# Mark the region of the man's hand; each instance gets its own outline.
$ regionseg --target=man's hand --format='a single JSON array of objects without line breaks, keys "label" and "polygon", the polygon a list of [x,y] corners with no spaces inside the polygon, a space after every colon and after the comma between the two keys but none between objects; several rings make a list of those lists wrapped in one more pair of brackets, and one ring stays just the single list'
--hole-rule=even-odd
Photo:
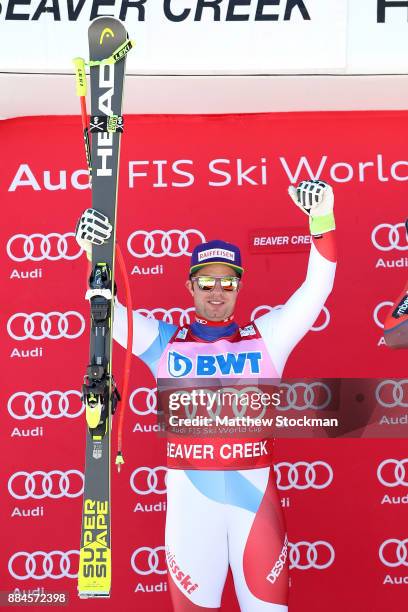
[{"label": "man's hand", "polygon": [[75,238],[80,247],[85,250],[88,260],[91,260],[92,254],[92,245],[101,245],[110,238],[112,231],[112,227],[107,217],[95,209],[91,208],[84,211],[78,221],[75,232]]},{"label": "man's hand", "polygon": [[309,216],[310,231],[312,235],[319,235],[335,229],[335,224],[333,212],[334,202],[334,194],[331,186],[323,181],[311,180],[300,182],[297,188],[290,186],[287,191],[293,201],[303,212]]}]

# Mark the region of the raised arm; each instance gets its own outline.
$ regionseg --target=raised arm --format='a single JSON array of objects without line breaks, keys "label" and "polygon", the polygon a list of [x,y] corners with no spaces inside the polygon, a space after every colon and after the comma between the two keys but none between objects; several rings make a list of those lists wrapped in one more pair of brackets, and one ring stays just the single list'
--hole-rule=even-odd
[{"label": "raised arm", "polygon": [[320,181],[305,181],[300,183],[298,188],[290,187],[289,192],[292,199],[299,208],[308,215],[312,241],[306,277],[303,283],[282,307],[278,308],[254,320],[268,348],[277,371],[281,375],[288,357],[294,347],[310,329],[321,311],[333,287],[336,266],[335,227],[333,211],[334,198],[332,188],[327,184]]},{"label": "raised arm", "polygon": [[[176,330],[177,326],[144,316],[133,310],[133,328],[134,326],[132,353],[145,362],[155,376],[156,374],[158,361],[168,342]],[[95,209],[88,209],[81,215],[76,228],[76,240],[86,253],[88,259],[91,260],[92,244],[101,244],[111,236],[112,227],[107,217]],[[127,309],[115,297],[115,302],[113,322],[113,338],[122,346],[126,348],[128,335],[127,326]]]},{"label": "raised arm", "polygon": [[[408,283],[407,281],[403,291],[401,294],[396,300],[387,315],[384,325],[384,338],[387,345],[391,348],[408,348]],[[408,218],[405,222],[406,234],[406,241],[408,245]]]},{"label": "raised arm", "polygon": [[[134,326],[132,353],[146,363],[155,377],[157,373],[157,366],[160,358],[166,346],[176,330],[178,326],[151,318],[148,318],[133,310],[133,328]],[[127,343],[127,312],[126,307],[117,300],[115,300],[113,332],[113,339],[126,349]]]}]

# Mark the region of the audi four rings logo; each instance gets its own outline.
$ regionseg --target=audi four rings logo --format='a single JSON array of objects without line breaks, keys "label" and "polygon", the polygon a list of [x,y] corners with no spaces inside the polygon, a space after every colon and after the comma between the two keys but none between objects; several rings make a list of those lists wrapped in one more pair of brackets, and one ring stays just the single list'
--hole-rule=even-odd
[{"label": "audi four rings logo", "polygon": [[406,469],[406,465],[408,465],[408,458],[400,460],[394,459],[384,459],[379,465],[377,469],[377,476],[380,483],[387,487],[408,486],[408,479],[405,477],[408,476]]},{"label": "audi four rings logo", "polygon": [[185,230],[173,229],[166,231],[156,229],[152,231],[138,230],[132,233],[129,237],[127,243],[128,251],[136,258],[144,258],[149,257],[160,258],[166,256],[175,257],[179,257],[183,255],[191,256],[193,248],[206,240],[202,232],[196,229],[189,229]]},{"label": "audi four rings logo", "polygon": [[408,567],[408,539],[400,540],[392,538],[382,543],[379,549],[379,556],[382,563],[388,567],[396,567],[403,566]]},{"label": "audi four rings logo", "polygon": [[[384,321],[387,314],[387,313],[393,305],[393,302],[389,301],[385,301],[380,303],[375,307],[373,314],[374,321],[379,328],[383,329],[385,323],[380,321]],[[387,310],[381,310],[385,308]],[[381,311],[381,316],[380,314]]]},{"label": "audi four rings logo", "polygon": [[[71,418],[75,418],[81,415],[84,411],[85,407],[81,399],[81,393],[76,390],[71,390],[64,392],[55,390],[49,392],[37,391],[29,393],[23,391],[14,393],[8,400],[7,406],[10,416],[18,420],[24,420],[29,418],[38,419],[42,419],[48,417],[52,419],[56,419],[64,417]],[[77,399],[73,401],[69,397],[72,396]]]},{"label": "audi four rings logo", "polygon": [[141,547],[134,551],[131,558],[131,566],[135,573],[142,575],[158,574],[163,575],[167,573],[167,568],[165,556],[165,546],[159,546],[155,548],[145,547]]},{"label": "audi four rings logo", "polygon": [[49,260],[56,261],[61,259],[72,260],[79,258],[83,252],[75,240],[75,234],[72,232],[61,234],[53,232],[45,235],[40,233],[36,233],[29,235],[21,234],[17,234],[13,236],[8,240],[6,249],[9,258],[16,262]]},{"label": "audi four rings logo", "polygon": [[330,404],[332,397],[331,389],[327,384],[320,381],[309,383],[299,382],[292,384],[284,383],[280,383],[280,389],[286,389],[286,393],[281,395],[281,401],[277,409],[283,411],[291,409],[300,411],[308,409],[323,410]]},{"label": "audi four rings logo", "polygon": [[156,315],[161,315],[163,321],[168,323],[175,324],[181,326],[190,325],[190,314],[195,312],[195,308],[191,307],[184,309],[178,307],[174,307],[167,310],[163,308],[156,308],[152,310],[144,309],[137,309],[137,312],[144,316],[148,318],[160,318]]},{"label": "audi four rings logo", "polygon": [[[135,389],[130,396],[129,400],[129,404],[131,409],[134,413],[138,415],[143,416],[150,414],[157,414],[157,388],[152,389],[145,387]],[[144,407],[139,409],[140,404]],[[135,405],[136,401],[138,405]]]},{"label": "audi four rings logo", "polygon": [[47,472],[38,470],[30,473],[23,471],[16,472],[8,479],[8,490],[11,496],[20,500],[32,498],[33,499],[43,499],[47,497],[54,499],[58,499],[63,497],[74,498],[78,497],[82,494],[84,486],[84,477],[83,473],[77,470],[69,470],[65,472],[54,470]]},{"label": "audi four rings logo", "polygon": [[333,469],[329,464],[323,461],[317,461],[310,463],[303,461],[299,461],[295,463],[283,462],[278,463],[274,466],[275,470],[277,486],[279,490],[286,490],[293,489],[304,490],[309,488],[318,489],[323,489],[329,486],[333,480]]},{"label": "audi four rings logo", "polygon": [[77,577],[77,572],[71,571],[75,555],[79,557],[79,550],[55,551],[50,552],[40,551],[30,552],[20,551],[11,556],[8,563],[9,574],[18,580],[29,580],[27,579],[41,580],[48,578],[54,579],[69,578],[73,579]]},{"label": "audi four rings logo", "polygon": [[383,223],[376,226],[372,232],[371,239],[374,246],[381,251],[390,251],[394,249],[401,251],[408,250],[408,242],[406,235],[405,224],[403,223],[393,224]]},{"label": "audi four rings logo", "polygon": [[321,540],[313,542],[301,541],[294,543],[289,543],[289,568],[292,569],[306,570],[314,568],[320,570],[327,569],[333,562],[335,558],[335,552],[333,546],[328,542]]},{"label": "audi four rings logo", "polygon": [[[272,311],[273,310],[279,310],[283,305],[278,305],[273,307],[269,305],[260,305],[253,310],[251,314],[251,320],[254,320],[255,318]],[[325,329],[329,325],[330,321],[330,313],[326,306],[323,306],[321,312],[324,316],[324,320],[322,324],[317,326],[316,325],[311,327],[311,331],[321,331]]]},{"label": "audi four rings logo", "polygon": [[10,317],[7,323],[7,330],[9,335],[15,340],[19,341],[31,339],[34,340],[41,340],[47,338],[51,340],[57,340],[62,338],[73,339],[78,338],[84,332],[85,326],[85,321],[83,316],[79,313],[75,311],[68,311],[64,313],[54,311],[46,313],[39,312],[27,313],[16,313]]},{"label": "audi four rings logo", "polygon": [[137,494],[142,495],[146,495],[153,493],[161,495],[166,493],[167,468],[164,466],[158,466],[153,468],[147,467],[140,467],[134,470],[130,479],[131,489]]},{"label": "audi four rings logo", "polygon": [[379,405],[385,408],[393,408],[399,406],[399,407],[408,408],[408,379],[397,380],[389,379],[385,379],[378,384],[375,391],[376,400]]}]

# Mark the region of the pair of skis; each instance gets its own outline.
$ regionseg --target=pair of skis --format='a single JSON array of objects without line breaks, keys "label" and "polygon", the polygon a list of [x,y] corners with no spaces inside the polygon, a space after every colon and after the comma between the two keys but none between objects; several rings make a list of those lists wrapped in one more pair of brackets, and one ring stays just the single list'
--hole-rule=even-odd
[{"label": "pair of skis", "polygon": [[[78,591],[81,598],[110,596],[111,580],[111,508],[110,491],[111,469],[111,421],[120,397],[112,373],[112,337],[115,264],[115,255],[124,269],[123,259],[116,245],[116,220],[120,141],[123,131],[122,102],[126,55],[133,45],[129,39],[125,28],[119,20],[109,17],[102,17],[93,21],[89,28],[90,75],[91,93],[91,112],[89,129],[86,107],[86,85],[85,62],[80,57],[74,60],[77,83],[77,93],[80,97],[86,156],[92,188],[92,207],[107,216],[112,226],[112,237],[102,245],[93,245],[91,271],[86,297],[90,302],[90,358],[82,389],[87,424],[82,525],[78,579]],[[126,355],[123,400],[127,394],[127,384],[131,353],[132,339],[128,337],[128,350]],[[116,462],[119,470],[123,460],[121,446],[121,435],[123,419],[122,407],[119,432],[118,451]],[[125,277],[128,308],[128,331],[131,331],[131,321],[130,290]]]}]

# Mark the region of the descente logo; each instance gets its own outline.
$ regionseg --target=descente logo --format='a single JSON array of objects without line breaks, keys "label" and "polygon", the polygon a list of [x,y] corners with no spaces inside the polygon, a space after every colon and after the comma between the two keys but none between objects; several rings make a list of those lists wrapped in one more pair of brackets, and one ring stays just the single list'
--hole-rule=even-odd
[{"label": "descente logo", "polygon": [[408,294],[402,301],[399,305],[397,309],[397,316],[403,316],[407,313],[408,307]]},{"label": "descente logo", "polygon": [[168,355],[168,372],[173,377],[180,377],[187,376],[191,373],[197,376],[208,376],[221,375],[242,374],[247,365],[251,374],[260,374],[260,363],[262,356],[259,351],[232,353],[223,353],[215,355],[197,355],[194,360],[181,353],[174,351],[170,351]]}]

